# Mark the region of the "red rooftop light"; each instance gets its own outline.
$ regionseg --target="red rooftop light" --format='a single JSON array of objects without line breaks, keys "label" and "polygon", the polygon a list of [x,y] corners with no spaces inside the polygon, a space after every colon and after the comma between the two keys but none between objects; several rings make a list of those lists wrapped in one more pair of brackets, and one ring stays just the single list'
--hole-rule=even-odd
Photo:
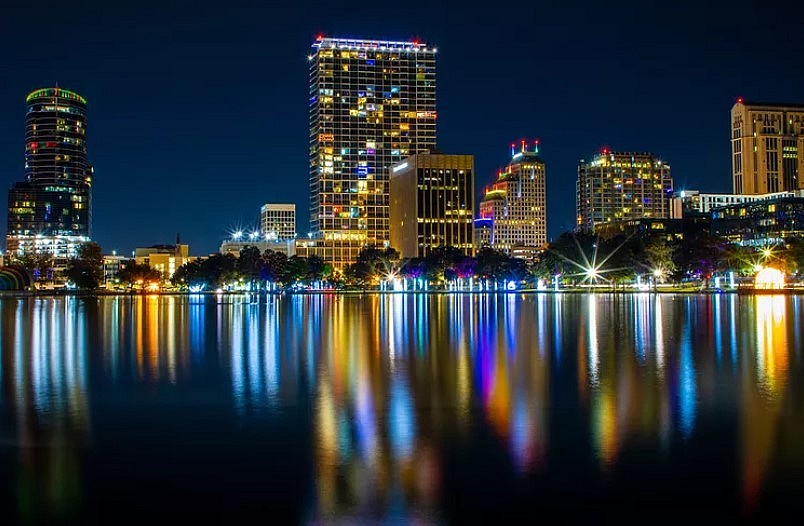
[{"label": "red rooftop light", "polygon": [[737,103],[739,104],[743,104],[743,100],[745,100],[741,97],[738,97],[737,99]]}]

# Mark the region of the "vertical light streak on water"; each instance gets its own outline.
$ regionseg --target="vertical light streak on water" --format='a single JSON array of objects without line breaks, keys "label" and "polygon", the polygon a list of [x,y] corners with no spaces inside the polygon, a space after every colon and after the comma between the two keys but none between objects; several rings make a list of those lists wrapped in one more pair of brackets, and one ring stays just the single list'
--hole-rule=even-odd
[{"label": "vertical light streak on water", "polygon": [[729,321],[730,343],[730,349],[732,365],[732,370],[736,371],[738,362],[737,345],[737,322],[738,324],[737,315],[737,303],[738,299],[732,294],[729,299]]},{"label": "vertical light streak on water", "polygon": [[586,299],[587,303],[587,340],[588,338],[587,352],[589,359],[588,363],[589,381],[591,387],[596,388],[599,386],[599,347],[598,349],[596,306],[597,298],[592,295],[588,295]]},{"label": "vertical light streak on water", "polygon": [[[322,341],[326,335],[322,334],[321,311],[324,297],[319,294],[313,296],[308,300],[306,341],[307,345],[306,351],[307,355],[307,380],[310,392],[314,391],[316,383],[316,378],[315,374],[316,366],[316,357],[315,352],[317,345],[325,346],[331,349],[332,341]],[[304,319],[303,315],[295,315],[295,319]]]},{"label": "vertical light streak on water", "polygon": [[800,297],[795,295],[792,299],[792,306],[793,314],[792,318],[793,324],[794,346],[796,358],[800,357],[802,345],[802,336],[800,304]]},{"label": "vertical light streak on water", "polygon": [[656,328],[655,333],[655,346],[656,374],[659,379],[664,379],[664,362],[665,358],[664,335],[664,323],[662,307],[662,300],[660,295],[656,294],[654,299],[655,311],[655,318],[654,323]]},{"label": "vertical light streak on water", "polygon": [[[50,334],[45,333],[42,341],[43,361],[48,362],[50,372],[45,375],[51,385],[51,404],[55,403],[54,409],[60,410],[65,396],[70,393],[65,393],[64,366],[64,354],[68,351],[70,343],[63,340],[62,331],[64,324],[64,319],[59,310],[59,305],[54,302],[48,302],[47,309],[42,312],[43,324],[49,328]],[[70,374],[69,369],[66,374]]]},{"label": "vertical light streak on water", "polygon": [[543,294],[538,294],[536,304],[537,311],[538,343],[538,347],[539,355],[543,358],[549,347],[549,341],[547,335],[547,301],[546,294],[542,293]]},{"label": "vertical light streak on water", "polygon": [[505,293],[504,313],[506,326],[506,339],[507,349],[510,354],[515,354],[517,350],[516,338],[517,330],[515,314],[517,306],[517,296],[513,293]]},{"label": "vertical light streak on water", "polygon": [[87,388],[87,374],[89,355],[87,348],[87,316],[83,309],[80,313],[80,320],[76,323],[77,327],[75,345],[73,353],[76,357],[75,361],[78,365],[78,382],[77,389],[72,390],[73,396],[71,411],[74,417],[83,417],[87,416],[85,407],[87,400],[86,396]]},{"label": "vertical light streak on water", "polygon": [[556,366],[560,367],[562,348],[562,317],[563,295],[559,293],[551,295],[554,307],[553,312],[554,328],[553,333],[555,342],[554,345],[554,349],[556,360]]},{"label": "vertical light streak on water", "polygon": [[161,356],[159,341],[160,332],[159,307],[159,296],[154,295],[150,295],[146,297],[147,307],[147,319],[146,321],[148,329],[148,366],[150,370],[151,379],[155,381],[159,380],[162,359]]},{"label": "vertical light streak on water", "polygon": [[392,372],[395,370],[396,363],[395,361],[397,344],[396,331],[397,324],[396,320],[399,315],[400,306],[395,301],[397,296],[395,294],[388,302],[387,296],[385,301],[381,301],[381,307],[384,311],[384,306],[390,303],[390,314],[386,312],[384,313],[381,311],[381,315],[386,314],[382,317],[388,319],[383,321],[386,326],[386,332],[388,339],[389,363],[389,367]]},{"label": "vertical light streak on water", "polygon": [[138,379],[142,379],[144,375],[144,321],[145,317],[144,306],[144,301],[141,297],[137,297],[133,303],[131,315],[134,317],[135,333],[134,341],[135,347],[135,355]]},{"label": "vertical light streak on water", "polygon": [[685,439],[689,437],[694,429],[696,414],[696,399],[697,395],[696,376],[692,345],[692,333],[694,329],[692,321],[692,308],[688,300],[685,315],[685,321],[681,343],[681,352],[679,368],[679,386],[678,390],[680,418],[680,429]]},{"label": "vertical light streak on water", "polygon": [[[120,353],[119,344],[121,338],[119,325],[120,321],[120,302],[118,297],[114,297],[111,301],[111,306],[101,311],[110,318],[109,330],[106,334],[104,339],[105,347],[109,349],[110,357],[110,372],[113,383],[117,382],[119,374],[119,357]],[[109,303],[104,303],[104,307],[108,307]]]},{"label": "vertical light streak on water", "polygon": [[243,351],[246,370],[246,379],[245,394],[248,405],[252,407],[259,406],[263,402],[262,387],[262,372],[260,364],[259,334],[262,329],[266,334],[269,332],[265,326],[260,327],[259,304],[252,304],[244,301],[242,304],[238,305],[240,309],[245,311],[244,318],[244,337],[247,341]]},{"label": "vertical light streak on water", "polygon": [[24,394],[25,390],[24,386],[25,370],[26,368],[24,358],[24,336],[26,333],[26,327],[24,327],[25,308],[26,302],[20,300],[16,303],[15,322],[14,357],[14,371],[16,403],[20,406],[24,403]]},{"label": "vertical light streak on water", "polygon": [[265,325],[264,329],[265,333],[263,346],[265,355],[264,373],[266,385],[268,401],[270,405],[277,405],[281,378],[281,366],[280,343],[278,340],[278,322],[279,314],[277,304],[273,304],[266,307],[265,318]]},{"label": "vertical light streak on water", "polygon": [[235,408],[239,415],[243,416],[246,404],[246,383],[244,367],[243,331],[242,314],[242,306],[238,305],[229,304],[227,305],[219,305],[219,310],[227,309],[229,312],[229,319],[230,327],[229,331],[230,337],[229,341],[230,345],[229,349],[233,394]]},{"label": "vertical light streak on water", "polygon": [[47,395],[46,391],[47,387],[44,375],[46,365],[43,364],[43,354],[47,352],[42,344],[43,338],[42,332],[45,326],[41,322],[43,300],[35,300],[33,310],[30,331],[31,329],[31,355],[32,383],[34,406],[37,413],[40,413],[46,409]]},{"label": "vertical light streak on water", "polygon": [[637,355],[638,360],[642,365],[645,361],[646,354],[645,349],[645,342],[647,338],[646,331],[647,324],[645,319],[646,315],[646,304],[648,297],[641,293],[631,296],[635,314],[635,335]]},{"label": "vertical light streak on water", "polygon": [[401,369],[392,378],[389,408],[388,413],[388,432],[392,455],[397,463],[409,460],[413,454],[417,431],[416,420],[406,374]]},{"label": "vertical light streak on water", "polygon": [[205,326],[204,319],[205,306],[203,297],[199,295],[190,295],[188,298],[188,308],[190,332],[191,358],[191,365],[196,365],[200,366],[203,362],[204,346],[204,341],[205,337],[204,330]]},{"label": "vertical light streak on water", "polygon": [[722,321],[722,306],[720,294],[715,294],[713,298],[713,311],[712,322],[714,325],[715,354],[718,367],[720,367],[722,359],[722,332],[721,327]]}]

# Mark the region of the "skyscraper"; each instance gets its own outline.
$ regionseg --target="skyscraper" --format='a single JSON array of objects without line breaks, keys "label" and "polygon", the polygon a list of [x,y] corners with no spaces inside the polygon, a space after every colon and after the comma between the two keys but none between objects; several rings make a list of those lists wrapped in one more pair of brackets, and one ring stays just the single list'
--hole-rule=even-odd
[{"label": "skyscraper", "polygon": [[592,233],[600,224],[643,218],[670,218],[670,201],[673,191],[673,183],[670,172],[670,166],[650,153],[626,152],[612,152],[605,149],[588,161],[583,160],[579,162],[576,189],[577,228],[581,231]]},{"label": "skyscraper", "polygon": [[430,153],[413,155],[400,163],[392,165],[390,183],[390,234],[391,246],[399,251],[402,258],[427,257],[434,248],[448,246],[458,248],[468,256],[474,255],[473,231],[474,199],[474,157],[470,155],[453,155]]},{"label": "skyscraper", "polygon": [[364,245],[387,245],[389,241],[389,170],[391,165],[413,154],[433,149],[436,144],[436,48],[424,43],[347,39],[318,37],[313,44],[313,52],[310,56],[310,96],[309,107],[310,129],[310,240],[305,241],[307,253],[320,255],[338,271],[353,261]]},{"label": "skyscraper", "polygon": [[285,204],[267,203],[261,207],[260,228],[263,239],[274,241],[280,241],[293,240],[296,236],[296,208],[295,204]]},{"label": "skyscraper", "polygon": [[739,98],[731,110],[732,134],[731,138],[732,158],[733,192],[737,194],[762,194],[796,190],[804,187],[804,179],[800,175],[804,170],[804,104],[752,103]]},{"label": "skyscraper", "polygon": [[86,99],[73,92],[57,87],[36,90],[27,96],[27,110],[25,122],[25,181],[14,184],[8,195],[7,249],[9,253],[17,257],[35,254],[65,258],[75,255],[79,246],[90,239],[91,231],[91,199],[92,167],[87,161],[86,128]]},{"label": "skyscraper", "polygon": [[492,248],[511,254],[526,254],[542,247],[547,243],[546,228],[546,214],[545,165],[539,154],[537,141],[530,152],[523,140],[518,151],[512,144],[511,158],[506,168],[498,173],[495,181],[485,191],[479,206],[479,221],[476,221],[476,236],[477,248],[486,243]]}]

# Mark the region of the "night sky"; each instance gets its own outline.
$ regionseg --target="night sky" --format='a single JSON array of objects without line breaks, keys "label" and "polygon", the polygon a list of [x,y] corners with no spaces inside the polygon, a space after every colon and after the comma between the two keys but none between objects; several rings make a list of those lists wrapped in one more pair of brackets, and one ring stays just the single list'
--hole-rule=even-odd
[{"label": "night sky", "polygon": [[23,177],[25,94],[57,83],[88,98],[88,154],[95,167],[93,237],[108,252],[172,241],[178,231],[194,255],[213,252],[233,227],[256,225],[259,206],[266,202],[296,202],[299,235],[308,231],[308,53],[315,35],[400,40],[415,38],[438,45],[438,138],[441,151],[475,154],[478,193],[506,161],[510,143],[521,138],[539,139],[547,170],[549,236],[573,228],[576,163],[605,146],[616,150],[652,151],[670,163],[676,187],[730,192],[729,111],[735,99],[804,103],[804,40],[800,8],[656,8],[624,9],[608,5],[469,10],[440,8],[376,11],[350,4],[293,9],[212,9],[176,6],[138,10],[70,3],[69,9],[38,2],[38,8],[0,9],[0,172],[4,189]]}]

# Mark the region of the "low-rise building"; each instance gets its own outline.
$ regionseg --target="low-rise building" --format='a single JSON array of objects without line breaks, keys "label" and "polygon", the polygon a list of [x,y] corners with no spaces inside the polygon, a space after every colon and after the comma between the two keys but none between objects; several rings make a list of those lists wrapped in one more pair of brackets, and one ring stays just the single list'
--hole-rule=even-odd
[{"label": "low-rise building", "polygon": [[170,279],[178,268],[196,258],[189,256],[189,245],[178,243],[174,245],[164,244],[135,249],[135,260],[138,265],[146,265],[162,273],[164,279]]},{"label": "low-rise building", "polygon": [[289,257],[296,255],[296,241],[291,239],[285,240],[262,240],[248,241],[227,239],[222,242],[219,249],[219,253],[224,254],[231,254],[238,258],[241,251],[246,247],[252,246],[258,248],[262,254],[267,250],[283,253]]},{"label": "low-rise building", "polygon": [[771,199],[766,199],[727,206],[712,210],[712,234],[741,245],[762,246],[782,243],[791,237],[804,236],[804,197],[792,197],[787,196]]}]

